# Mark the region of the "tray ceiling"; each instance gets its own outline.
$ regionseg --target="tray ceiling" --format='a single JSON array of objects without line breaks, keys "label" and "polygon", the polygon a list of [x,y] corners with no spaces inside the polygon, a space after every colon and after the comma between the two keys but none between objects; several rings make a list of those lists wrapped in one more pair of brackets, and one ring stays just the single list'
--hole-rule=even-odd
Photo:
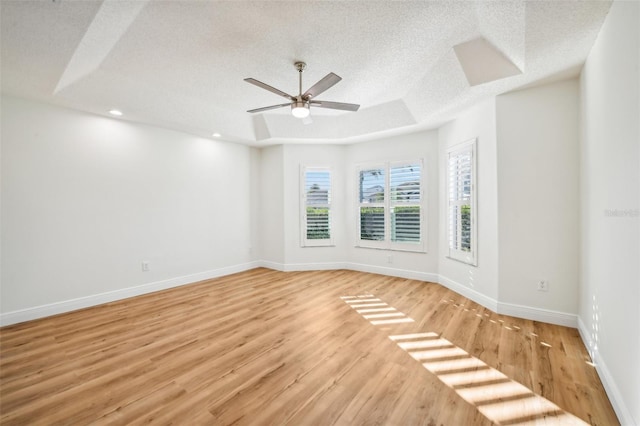
[{"label": "tray ceiling", "polygon": [[[610,1],[505,1],[501,2],[429,1],[404,2],[374,1],[145,1],[1,0],[1,92],[103,115],[113,108],[122,110],[124,119],[209,137],[215,132],[224,139],[254,145],[307,141],[337,143],[359,140],[436,126],[454,117],[458,111],[480,100],[555,76],[575,75],[585,60],[610,7]],[[281,103],[282,98],[242,81],[250,76],[287,92],[297,95],[297,72],[292,64],[299,60],[309,64],[303,75],[303,91],[331,71],[344,79],[319,97],[326,100],[361,104],[360,111],[353,113],[312,108],[312,123],[306,124],[290,115],[288,108],[252,115],[245,110]]]}]

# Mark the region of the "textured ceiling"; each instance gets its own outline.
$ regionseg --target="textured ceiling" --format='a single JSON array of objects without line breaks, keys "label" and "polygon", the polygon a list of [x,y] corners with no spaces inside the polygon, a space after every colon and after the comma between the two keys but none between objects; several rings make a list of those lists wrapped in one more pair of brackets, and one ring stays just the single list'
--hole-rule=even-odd
[{"label": "textured ceiling", "polygon": [[[393,1],[152,1],[0,0],[1,62],[2,92],[104,115],[112,108],[123,110],[125,119],[210,137],[215,131],[227,140],[256,145],[285,142],[347,142],[436,126],[454,117],[457,112],[483,98],[516,89],[559,74],[576,73],[585,60],[611,4],[605,1]],[[294,95],[298,93],[297,72],[292,64],[299,59],[308,64],[303,76],[303,91],[331,71],[344,79],[317,99],[361,104],[359,112],[341,112],[312,107],[312,123],[306,124],[292,116],[287,108],[251,115],[245,110],[282,103],[283,98],[242,81],[249,76]],[[487,82],[467,80],[470,75],[499,75],[497,67],[508,65],[510,76]],[[464,48],[472,59],[463,68],[455,51]]]}]

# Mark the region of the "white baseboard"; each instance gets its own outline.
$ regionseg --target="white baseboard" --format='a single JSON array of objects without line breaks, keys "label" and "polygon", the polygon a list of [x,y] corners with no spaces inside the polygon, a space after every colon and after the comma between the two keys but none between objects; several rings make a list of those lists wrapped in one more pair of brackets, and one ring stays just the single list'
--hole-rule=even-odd
[{"label": "white baseboard", "polygon": [[523,306],[498,302],[494,299],[441,275],[432,273],[356,263],[342,262],[287,264],[261,260],[222,268],[170,279],[83,297],[0,314],[0,326],[8,325],[40,318],[98,305],[161,290],[244,271],[258,267],[264,267],[280,271],[330,270],[345,269],[438,283],[496,312],[528,319],[573,327],[577,327],[576,316],[568,314]]},{"label": "white baseboard", "polygon": [[438,282],[442,285],[459,294],[497,313],[516,317],[526,319],[577,328],[577,316],[573,314],[520,305],[502,302],[485,295],[444,276],[440,275]]},{"label": "white baseboard", "polygon": [[582,320],[582,318],[578,317],[578,330],[582,340],[589,354],[593,360],[595,356],[593,349],[593,342],[589,331],[587,327]]},{"label": "white baseboard", "polygon": [[328,270],[345,269],[438,283],[496,312],[528,319],[562,325],[576,327],[577,323],[574,315],[517,305],[498,302],[494,299],[441,275],[432,273],[356,263],[342,262],[287,264],[261,260],[199,273],[88,296],[0,314],[0,325],[8,325],[71,311],[183,285],[203,280],[210,279],[259,267],[264,267],[280,271]]},{"label": "white baseboard", "polygon": [[479,292],[469,287],[463,285],[440,274],[437,282],[447,288],[479,304],[495,312],[498,312],[498,302],[494,299]]},{"label": "white baseboard", "polygon": [[196,282],[245,271],[260,266],[259,262],[250,262],[243,264],[235,265],[180,277],[140,285],[97,294],[49,304],[0,314],[0,326],[9,325],[81,309],[166,289]]},{"label": "white baseboard", "polygon": [[276,262],[261,260],[256,263],[258,263],[258,267],[262,267],[278,271],[280,271],[284,272],[285,270],[285,264]]},{"label": "white baseboard", "polygon": [[632,416],[631,412],[625,403],[621,393],[617,387],[606,364],[600,355],[597,347],[595,347],[589,330],[580,317],[577,318],[578,330],[583,341],[592,359],[599,377],[611,402],[618,419],[623,426],[632,426],[637,425]]},{"label": "white baseboard", "polygon": [[335,262],[315,263],[285,264],[267,261],[259,261],[259,266],[284,272],[297,271],[329,270],[348,269],[343,262]]},{"label": "white baseboard", "polygon": [[498,307],[497,312],[501,314],[517,317],[530,320],[554,324],[568,327],[577,328],[577,315],[556,311],[502,302],[498,302]]},{"label": "white baseboard", "polygon": [[378,274],[402,278],[418,280],[437,283],[438,281],[438,274],[395,268],[383,267],[371,265],[355,263],[345,263],[342,269],[347,269],[361,272],[365,272]]},{"label": "white baseboard", "polygon": [[438,274],[395,268],[383,267],[371,265],[347,262],[310,263],[305,263],[295,264],[289,263],[285,264],[276,262],[266,261],[259,261],[259,266],[284,272],[295,271],[330,270],[337,270],[342,269],[372,273],[403,278],[432,282],[438,282]]}]

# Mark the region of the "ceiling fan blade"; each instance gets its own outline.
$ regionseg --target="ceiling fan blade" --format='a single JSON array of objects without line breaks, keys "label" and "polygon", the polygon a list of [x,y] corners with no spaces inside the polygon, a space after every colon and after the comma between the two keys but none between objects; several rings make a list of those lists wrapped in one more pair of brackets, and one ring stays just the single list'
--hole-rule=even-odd
[{"label": "ceiling fan blade", "polygon": [[255,85],[276,94],[284,97],[290,100],[295,100],[295,98],[288,94],[265,83],[264,83],[252,78],[245,78],[244,81]]},{"label": "ceiling fan blade", "polygon": [[331,72],[315,84],[305,92],[302,96],[305,99],[310,99],[315,97],[322,93],[333,86],[339,82],[342,78],[332,72]]},{"label": "ceiling fan blade", "polygon": [[326,101],[314,100],[310,100],[310,104],[314,106],[325,108],[341,110],[350,111],[357,111],[361,105],[355,104],[336,102]]},{"label": "ceiling fan blade", "polygon": [[279,108],[286,107],[291,105],[291,103],[285,103],[287,104],[282,104],[269,106],[255,109],[249,110],[246,112],[253,113],[261,112],[265,111]]}]

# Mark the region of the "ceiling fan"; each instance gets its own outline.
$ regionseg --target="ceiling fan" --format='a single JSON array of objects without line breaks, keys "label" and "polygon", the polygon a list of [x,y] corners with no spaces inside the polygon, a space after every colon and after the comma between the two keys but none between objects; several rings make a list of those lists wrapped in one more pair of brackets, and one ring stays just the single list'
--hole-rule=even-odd
[{"label": "ceiling fan", "polygon": [[252,78],[247,78],[243,80],[276,94],[286,98],[291,102],[249,110],[246,112],[255,113],[290,106],[293,116],[297,118],[305,118],[309,116],[311,106],[348,111],[357,111],[360,105],[347,103],[335,102],[316,100],[314,98],[339,82],[342,78],[332,72],[327,75],[315,84],[304,93],[302,93],[302,73],[306,67],[306,63],[302,62],[295,62],[295,66],[299,73],[299,94],[296,96],[292,96],[278,89]]}]

